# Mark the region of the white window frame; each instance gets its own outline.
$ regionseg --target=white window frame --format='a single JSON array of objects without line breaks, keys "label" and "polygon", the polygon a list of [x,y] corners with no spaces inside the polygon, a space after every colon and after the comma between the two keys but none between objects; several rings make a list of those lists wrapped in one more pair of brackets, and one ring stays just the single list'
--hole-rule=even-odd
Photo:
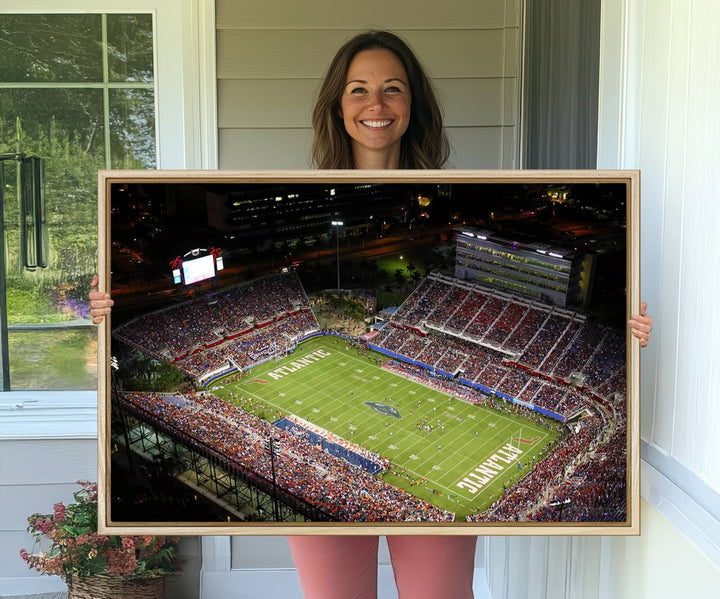
[{"label": "white window frame", "polygon": [[[217,131],[215,45],[215,8],[213,0],[86,0],[82,2],[75,0],[0,0],[0,14],[149,13],[153,14],[157,155],[158,169],[217,169]],[[97,439],[97,391],[0,391],[0,439]]]}]

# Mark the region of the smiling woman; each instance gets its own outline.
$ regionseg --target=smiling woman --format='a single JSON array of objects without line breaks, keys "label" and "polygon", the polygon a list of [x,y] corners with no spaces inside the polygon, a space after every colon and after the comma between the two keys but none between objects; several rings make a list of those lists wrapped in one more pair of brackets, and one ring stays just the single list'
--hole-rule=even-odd
[{"label": "smiling woman", "polygon": [[389,50],[377,49],[359,52],[350,64],[347,75],[347,83],[341,99],[341,113],[346,131],[352,139],[351,145],[356,168],[367,168],[384,169],[391,168],[388,164],[400,164],[401,139],[408,127],[410,117],[411,95],[405,70],[399,59]]},{"label": "smiling woman", "polygon": [[312,155],[314,166],[323,169],[375,168],[438,169],[444,165],[449,155],[449,145],[442,126],[442,114],[430,79],[408,45],[394,34],[383,31],[372,31],[355,36],[340,48],[330,65],[322,84],[313,112],[312,121],[314,132]]}]

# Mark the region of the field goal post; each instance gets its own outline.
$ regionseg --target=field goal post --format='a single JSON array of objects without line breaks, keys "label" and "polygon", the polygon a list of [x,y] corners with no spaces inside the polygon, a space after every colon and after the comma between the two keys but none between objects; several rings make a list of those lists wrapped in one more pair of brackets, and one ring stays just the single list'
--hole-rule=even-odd
[{"label": "field goal post", "polygon": [[286,333],[282,333],[283,339],[284,341],[282,351],[282,355],[285,357],[291,353],[296,349],[297,345],[297,337],[292,337]]}]

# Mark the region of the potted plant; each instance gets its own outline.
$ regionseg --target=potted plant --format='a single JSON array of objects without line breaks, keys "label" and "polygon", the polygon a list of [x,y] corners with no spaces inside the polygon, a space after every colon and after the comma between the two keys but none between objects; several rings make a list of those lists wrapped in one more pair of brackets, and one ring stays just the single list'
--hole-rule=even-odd
[{"label": "potted plant", "polygon": [[177,550],[178,539],[155,536],[110,536],[97,534],[98,507],[96,483],[77,481],[81,488],[74,493],[75,502],[66,506],[62,503],[55,504],[53,514],[34,514],[28,517],[28,532],[36,539],[32,554],[22,548],[20,554],[30,567],[43,574],[60,575],[68,585],[68,598],[74,599],[163,599],[165,576],[179,572],[182,566],[178,559]]}]

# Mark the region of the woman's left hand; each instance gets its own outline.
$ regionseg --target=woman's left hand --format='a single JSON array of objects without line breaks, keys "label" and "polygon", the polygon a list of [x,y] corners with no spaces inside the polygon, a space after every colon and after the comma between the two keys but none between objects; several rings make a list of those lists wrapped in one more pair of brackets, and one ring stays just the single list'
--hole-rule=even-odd
[{"label": "woman's left hand", "polygon": [[645,301],[640,303],[640,315],[635,315],[628,321],[628,325],[630,328],[633,335],[639,339],[641,347],[646,347],[648,343],[649,338],[652,327],[653,320],[651,316],[646,314],[647,305]]}]

